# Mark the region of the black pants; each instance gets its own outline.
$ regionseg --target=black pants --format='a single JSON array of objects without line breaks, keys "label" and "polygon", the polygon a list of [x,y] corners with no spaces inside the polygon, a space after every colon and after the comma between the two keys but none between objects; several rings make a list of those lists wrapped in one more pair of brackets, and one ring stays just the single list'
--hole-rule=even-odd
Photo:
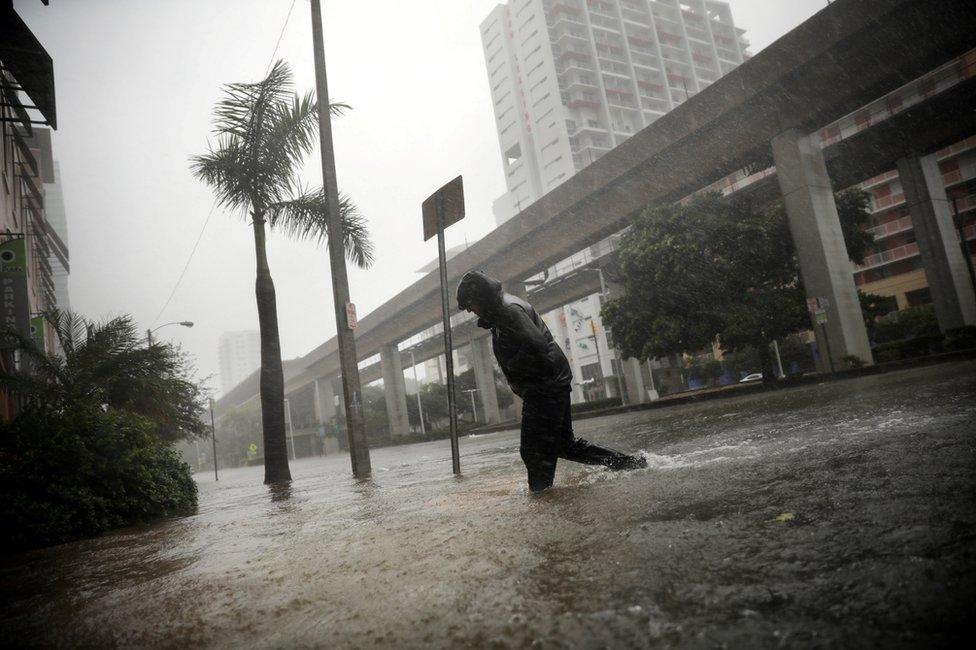
[{"label": "black pants", "polygon": [[523,401],[522,413],[520,454],[527,468],[530,491],[539,491],[552,486],[558,458],[594,465],[604,465],[613,469],[622,469],[632,465],[634,458],[626,454],[592,444],[583,439],[574,437],[571,418],[570,393],[542,397],[528,397]]}]

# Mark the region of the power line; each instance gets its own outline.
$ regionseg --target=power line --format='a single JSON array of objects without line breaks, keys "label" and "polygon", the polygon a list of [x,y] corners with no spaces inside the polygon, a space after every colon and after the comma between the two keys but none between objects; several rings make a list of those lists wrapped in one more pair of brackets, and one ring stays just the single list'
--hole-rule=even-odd
[{"label": "power line", "polygon": [[150,326],[151,327],[157,322],[171,301],[180,285],[193,258],[212,215],[216,207],[216,203],[214,203],[211,208],[187,260],[178,279],[166,301],[155,317]]},{"label": "power line", "polygon": [[295,0],[292,1],[280,32],[273,52],[268,63],[267,68],[269,71],[276,55],[284,33],[286,29],[293,9],[295,4]]}]

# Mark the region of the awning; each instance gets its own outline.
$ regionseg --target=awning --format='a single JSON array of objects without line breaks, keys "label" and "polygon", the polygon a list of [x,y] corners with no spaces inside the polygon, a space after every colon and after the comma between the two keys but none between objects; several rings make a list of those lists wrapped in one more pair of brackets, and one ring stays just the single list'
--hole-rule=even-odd
[{"label": "awning", "polygon": [[0,7],[0,62],[4,71],[15,79],[2,78],[4,89],[4,104],[8,104],[11,97],[15,97],[17,91],[23,91],[34,104],[26,108],[34,108],[40,112],[47,124],[56,130],[57,126],[53,64],[51,57],[13,8],[11,3],[3,3]]}]

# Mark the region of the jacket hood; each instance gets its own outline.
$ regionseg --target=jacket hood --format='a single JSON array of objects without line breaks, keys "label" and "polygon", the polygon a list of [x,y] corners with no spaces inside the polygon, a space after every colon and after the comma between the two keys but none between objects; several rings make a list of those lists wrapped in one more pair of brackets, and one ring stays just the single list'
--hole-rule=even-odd
[{"label": "jacket hood", "polygon": [[466,310],[472,301],[490,308],[502,303],[502,286],[499,281],[478,270],[466,272],[459,282],[456,294],[459,310]]}]

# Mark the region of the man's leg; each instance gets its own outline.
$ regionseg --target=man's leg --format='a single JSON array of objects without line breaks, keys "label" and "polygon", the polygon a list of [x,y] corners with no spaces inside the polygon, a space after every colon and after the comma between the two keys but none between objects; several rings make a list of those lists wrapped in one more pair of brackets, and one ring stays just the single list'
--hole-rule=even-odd
[{"label": "man's leg", "polygon": [[563,416],[559,402],[546,399],[528,398],[523,401],[520,454],[527,469],[530,491],[540,491],[552,486],[556,467],[558,446],[557,436],[561,429]]},{"label": "man's leg", "polygon": [[572,429],[571,407],[569,396],[567,393],[564,409],[564,427],[562,431],[563,446],[559,456],[564,459],[585,464],[602,465],[614,470],[633,469],[646,467],[646,460],[641,456],[628,454],[593,444],[581,438],[576,438]]}]

